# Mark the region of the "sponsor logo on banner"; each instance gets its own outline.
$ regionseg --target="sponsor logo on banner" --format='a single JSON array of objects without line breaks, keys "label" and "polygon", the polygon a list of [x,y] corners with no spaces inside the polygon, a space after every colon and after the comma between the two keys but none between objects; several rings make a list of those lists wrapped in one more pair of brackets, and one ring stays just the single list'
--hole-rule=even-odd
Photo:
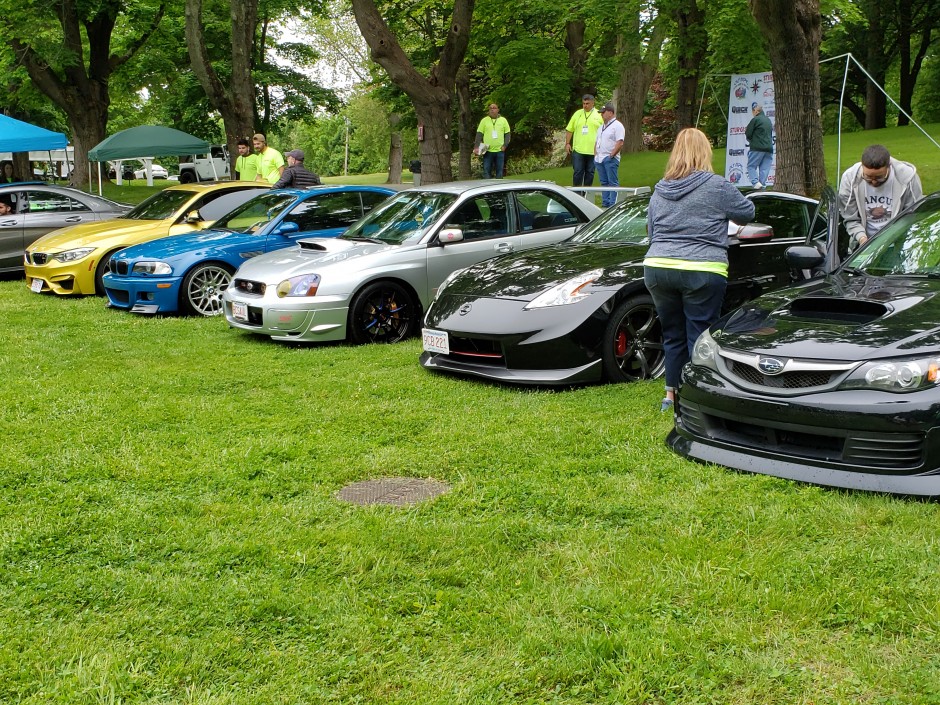
[{"label": "sponsor logo on banner", "polygon": [[[769,72],[759,72],[747,74],[736,74],[731,77],[729,97],[725,176],[732,184],[749,183],[745,167],[748,151],[746,136],[747,126],[752,118],[752,104],[759,105],[773,125],[776,117],[773,73]],[[766,184],[775,184],[776,160],[774,158]],[[773,135],[774,144],[777,138]]]}]

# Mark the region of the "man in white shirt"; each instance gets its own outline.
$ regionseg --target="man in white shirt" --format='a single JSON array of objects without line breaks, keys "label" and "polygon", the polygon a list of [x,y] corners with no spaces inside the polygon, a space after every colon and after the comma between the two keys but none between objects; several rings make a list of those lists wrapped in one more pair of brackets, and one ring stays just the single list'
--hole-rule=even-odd
[{"label": "man in white shirt", "polygon": [[[604,122],[598,130],[595,145],[595,153],[594,160],[599,177],[601,186],[619,186],[619,176],[620,152],[624,142],[625,130],[621,122],[616,119],[614,105],[610,101],[600,110]],[[602,191],[602,204],[604,208],[613,206],[617,200],[617,191]]]},{"label": "man in white shirt", "polygon": [[839,192],[840,208],[846,229],[850,236],[850,248],[854,250],[865,243],[901,212],[921,198],[923,194],[921,183],[915,167],[911,164],[892,158],[888,150],[882,145],[871,145],[864,150],[861,161],[848,169],[842,175]]}]

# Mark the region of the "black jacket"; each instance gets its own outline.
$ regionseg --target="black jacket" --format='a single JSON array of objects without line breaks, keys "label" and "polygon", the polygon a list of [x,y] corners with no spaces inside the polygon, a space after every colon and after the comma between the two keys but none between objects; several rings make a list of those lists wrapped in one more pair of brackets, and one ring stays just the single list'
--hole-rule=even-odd
[{"label": "black jacket", "polygon": [[318,175],[308,170],[301,164],[295,164],[294,166],[285,168],[279,180],[274,184],[272,188],[281,188],[285,187],[304,188],[322,184]]}]

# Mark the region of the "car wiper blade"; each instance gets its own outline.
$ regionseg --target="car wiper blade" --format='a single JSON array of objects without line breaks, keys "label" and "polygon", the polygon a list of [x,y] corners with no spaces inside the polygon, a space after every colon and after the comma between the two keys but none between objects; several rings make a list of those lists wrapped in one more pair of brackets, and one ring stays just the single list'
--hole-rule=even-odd
[{"label": "car wiper blade", "polygon": [[841,271],[844,273],[852,274],[862,276],[867,276],[868,272],[865,271],[858,268],[852,267],[843,267]]},{"label": "car wiper blade", "polygon": [[347,240],[359,242],[364,242],[376,244],[387,244],[382,240],[374,238],[362,237],[351,237],[347,238],[342,238]]}]

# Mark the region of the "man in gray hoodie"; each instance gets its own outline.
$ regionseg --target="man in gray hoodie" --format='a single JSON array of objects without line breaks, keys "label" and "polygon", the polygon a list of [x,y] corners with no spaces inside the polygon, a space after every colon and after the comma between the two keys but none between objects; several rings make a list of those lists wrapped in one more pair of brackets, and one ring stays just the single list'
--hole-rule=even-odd
[{"label": "man in gray hoodie", "polygon": [[876,234],[896,216],[923,196],[922,186],[915,167],[909,163],[894,159],[883,145],[871,145],[864,150],[861,162],[855,164],[843,173],[839,190],[840,210],[850,237],[850,248],[854,250]]}]

